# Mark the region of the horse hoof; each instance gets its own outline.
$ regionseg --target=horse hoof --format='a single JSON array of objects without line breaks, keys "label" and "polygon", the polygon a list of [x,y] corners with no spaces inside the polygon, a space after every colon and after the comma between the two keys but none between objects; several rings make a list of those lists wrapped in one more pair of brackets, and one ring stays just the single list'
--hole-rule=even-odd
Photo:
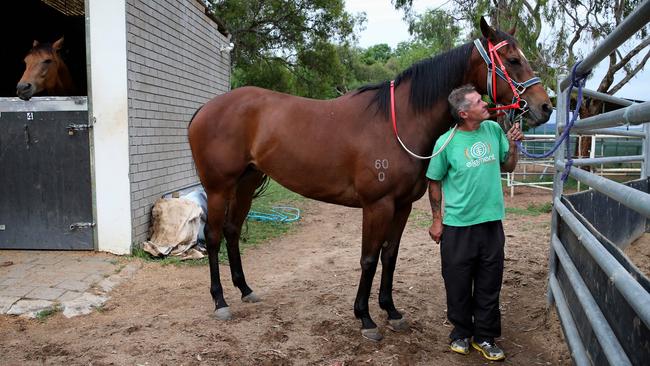
[{"label": "horse hoof", "polygon": [[387,327],[391,330],[395,332],[399,332],[408,330],[410,328],[409,327],[408,323],[404,317],[403,317],[399,319],[388,319],[388,322]]},{"label": "horse hoof", "polygon": [[361,331],[362,337],[375,342],[381,341],[383,338],[382,334],[378,331],[378,328],[373,328],[369,329],[362,329]]},{"label": "horse hoof", "polygon": [[247,295],[242,297],[242,300],[243,302],[252,303],[260,302],[261,300],[262,299],[253,292],[251,292],[251,293]]},{"label": "horse hoof", "polygon": [[225,321],[230,320],[232,319],[232,315],[230,310],[228,306],[220,308],[219,308],[214,311],[214,316],[219,320]]}]

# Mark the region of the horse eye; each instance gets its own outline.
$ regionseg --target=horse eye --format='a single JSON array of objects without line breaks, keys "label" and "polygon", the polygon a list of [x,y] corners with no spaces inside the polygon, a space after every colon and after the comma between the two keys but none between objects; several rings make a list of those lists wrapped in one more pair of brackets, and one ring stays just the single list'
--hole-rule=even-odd
[{"label": "horse eye", "polygon": [[508,59],[508,62],[512,65],[520,65],[520,60],[516,58],[510,58],[512,59]]},{"label": "horse eye", "polygon": [[50,64],[54,61],[51,59],[47,59],[42,62],[46,64]]}]

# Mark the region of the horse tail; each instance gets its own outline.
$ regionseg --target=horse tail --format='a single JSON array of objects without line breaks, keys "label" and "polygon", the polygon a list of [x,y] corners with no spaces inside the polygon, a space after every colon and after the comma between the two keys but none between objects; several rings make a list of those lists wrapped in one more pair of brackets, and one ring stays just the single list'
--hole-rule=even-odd
[{"label": "horse tail", "polygon": [[195,111],[190,120],[188,124],[188,128],[189,128],[192,122],[198,113],[203,107],[203,105],[201,106]]},{"label": "horse tail", "polygon": [[270,184],[270,180],[269,176],[264,174],[262,180],[254,193],[252,198],[254,199],[264,194],[268,188],[269,184]]}]

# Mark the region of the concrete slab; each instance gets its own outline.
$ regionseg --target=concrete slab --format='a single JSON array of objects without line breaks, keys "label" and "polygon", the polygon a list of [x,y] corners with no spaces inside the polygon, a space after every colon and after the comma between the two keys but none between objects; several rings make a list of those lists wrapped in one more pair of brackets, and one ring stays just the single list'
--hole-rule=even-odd
[{"label": "concrete slab", "polygon": [[132,277],[140,267],[140,261],[126,262],[118,257],[106,253],[65,251],[56,252],[0,250],[0,314],[20,315],[34,317],[41,311],[56,307],[62,311],[66,317],[88,314],[108,300],[110,291],[116,286]]},{"label": "concrete slab", "polygon": [[7,286],[0,291],[0,296],[8,296],[12,297],[17,296],[22,298],[23,297],[30,292],[36,287],[32,284],[21,283],[14,286]]},{"label": "concrete slab", "polygon": [[0,314],[6,314],[13,304],[20,300],[20,297],[12,297],[0,296]]},{"label": "concrete slab", "polygon": [[66,292],[62,294],[58,299],[57,297],[57,301],[61,302],[65,302],[73,300],[83,295],[83,293],[82,292],[72,291],[66,291]]},{"label": "concrete slab", "polygon": [[34,299],[55,300],[65,293],[66,291],[65,289],[46,287],[36,287],[35,289],[28,293],[24,296],[25,298]]},{"label": "concrete slab", "polygon": [[67,301],[61,303],[61,307],[63,308],[63,315],[69,318],[75,316],[88,314],[105,303],[109,299],[105,296],[96,295],[88,293],[84,293],[79,297],[75,299]]},{"label": "concrete slab", "polygon": [[12,305],[10,309],[7,312],[7,314],[14,315],[21,315],[34,318],[40,312],[46,310],[50,310],[54,308],[55,304],[53,301],[42,300],[26,299],[21,299]]},{"label": "concrete slab", "polygon": [[83,291],[89,288],[90,287],[90,283],[82,281],[74,280],[66,280],[55,286],[61,289],[77,291]]}]

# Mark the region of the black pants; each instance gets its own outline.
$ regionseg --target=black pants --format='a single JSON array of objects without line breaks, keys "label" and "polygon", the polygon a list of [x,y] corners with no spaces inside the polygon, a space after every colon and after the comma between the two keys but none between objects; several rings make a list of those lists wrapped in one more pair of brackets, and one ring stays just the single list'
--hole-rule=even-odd
[{"label": "black pants", "polygon": [[475,341],[493,340],[501,334],[499,299],[503,274],[504,252],[505,238],[501,221],[492,221],[465,227],[444,226],[441,241],[442,272],[446,289],[448,318],[454,327],[450,335],[450,339],[467,338],[474,337]]}]

